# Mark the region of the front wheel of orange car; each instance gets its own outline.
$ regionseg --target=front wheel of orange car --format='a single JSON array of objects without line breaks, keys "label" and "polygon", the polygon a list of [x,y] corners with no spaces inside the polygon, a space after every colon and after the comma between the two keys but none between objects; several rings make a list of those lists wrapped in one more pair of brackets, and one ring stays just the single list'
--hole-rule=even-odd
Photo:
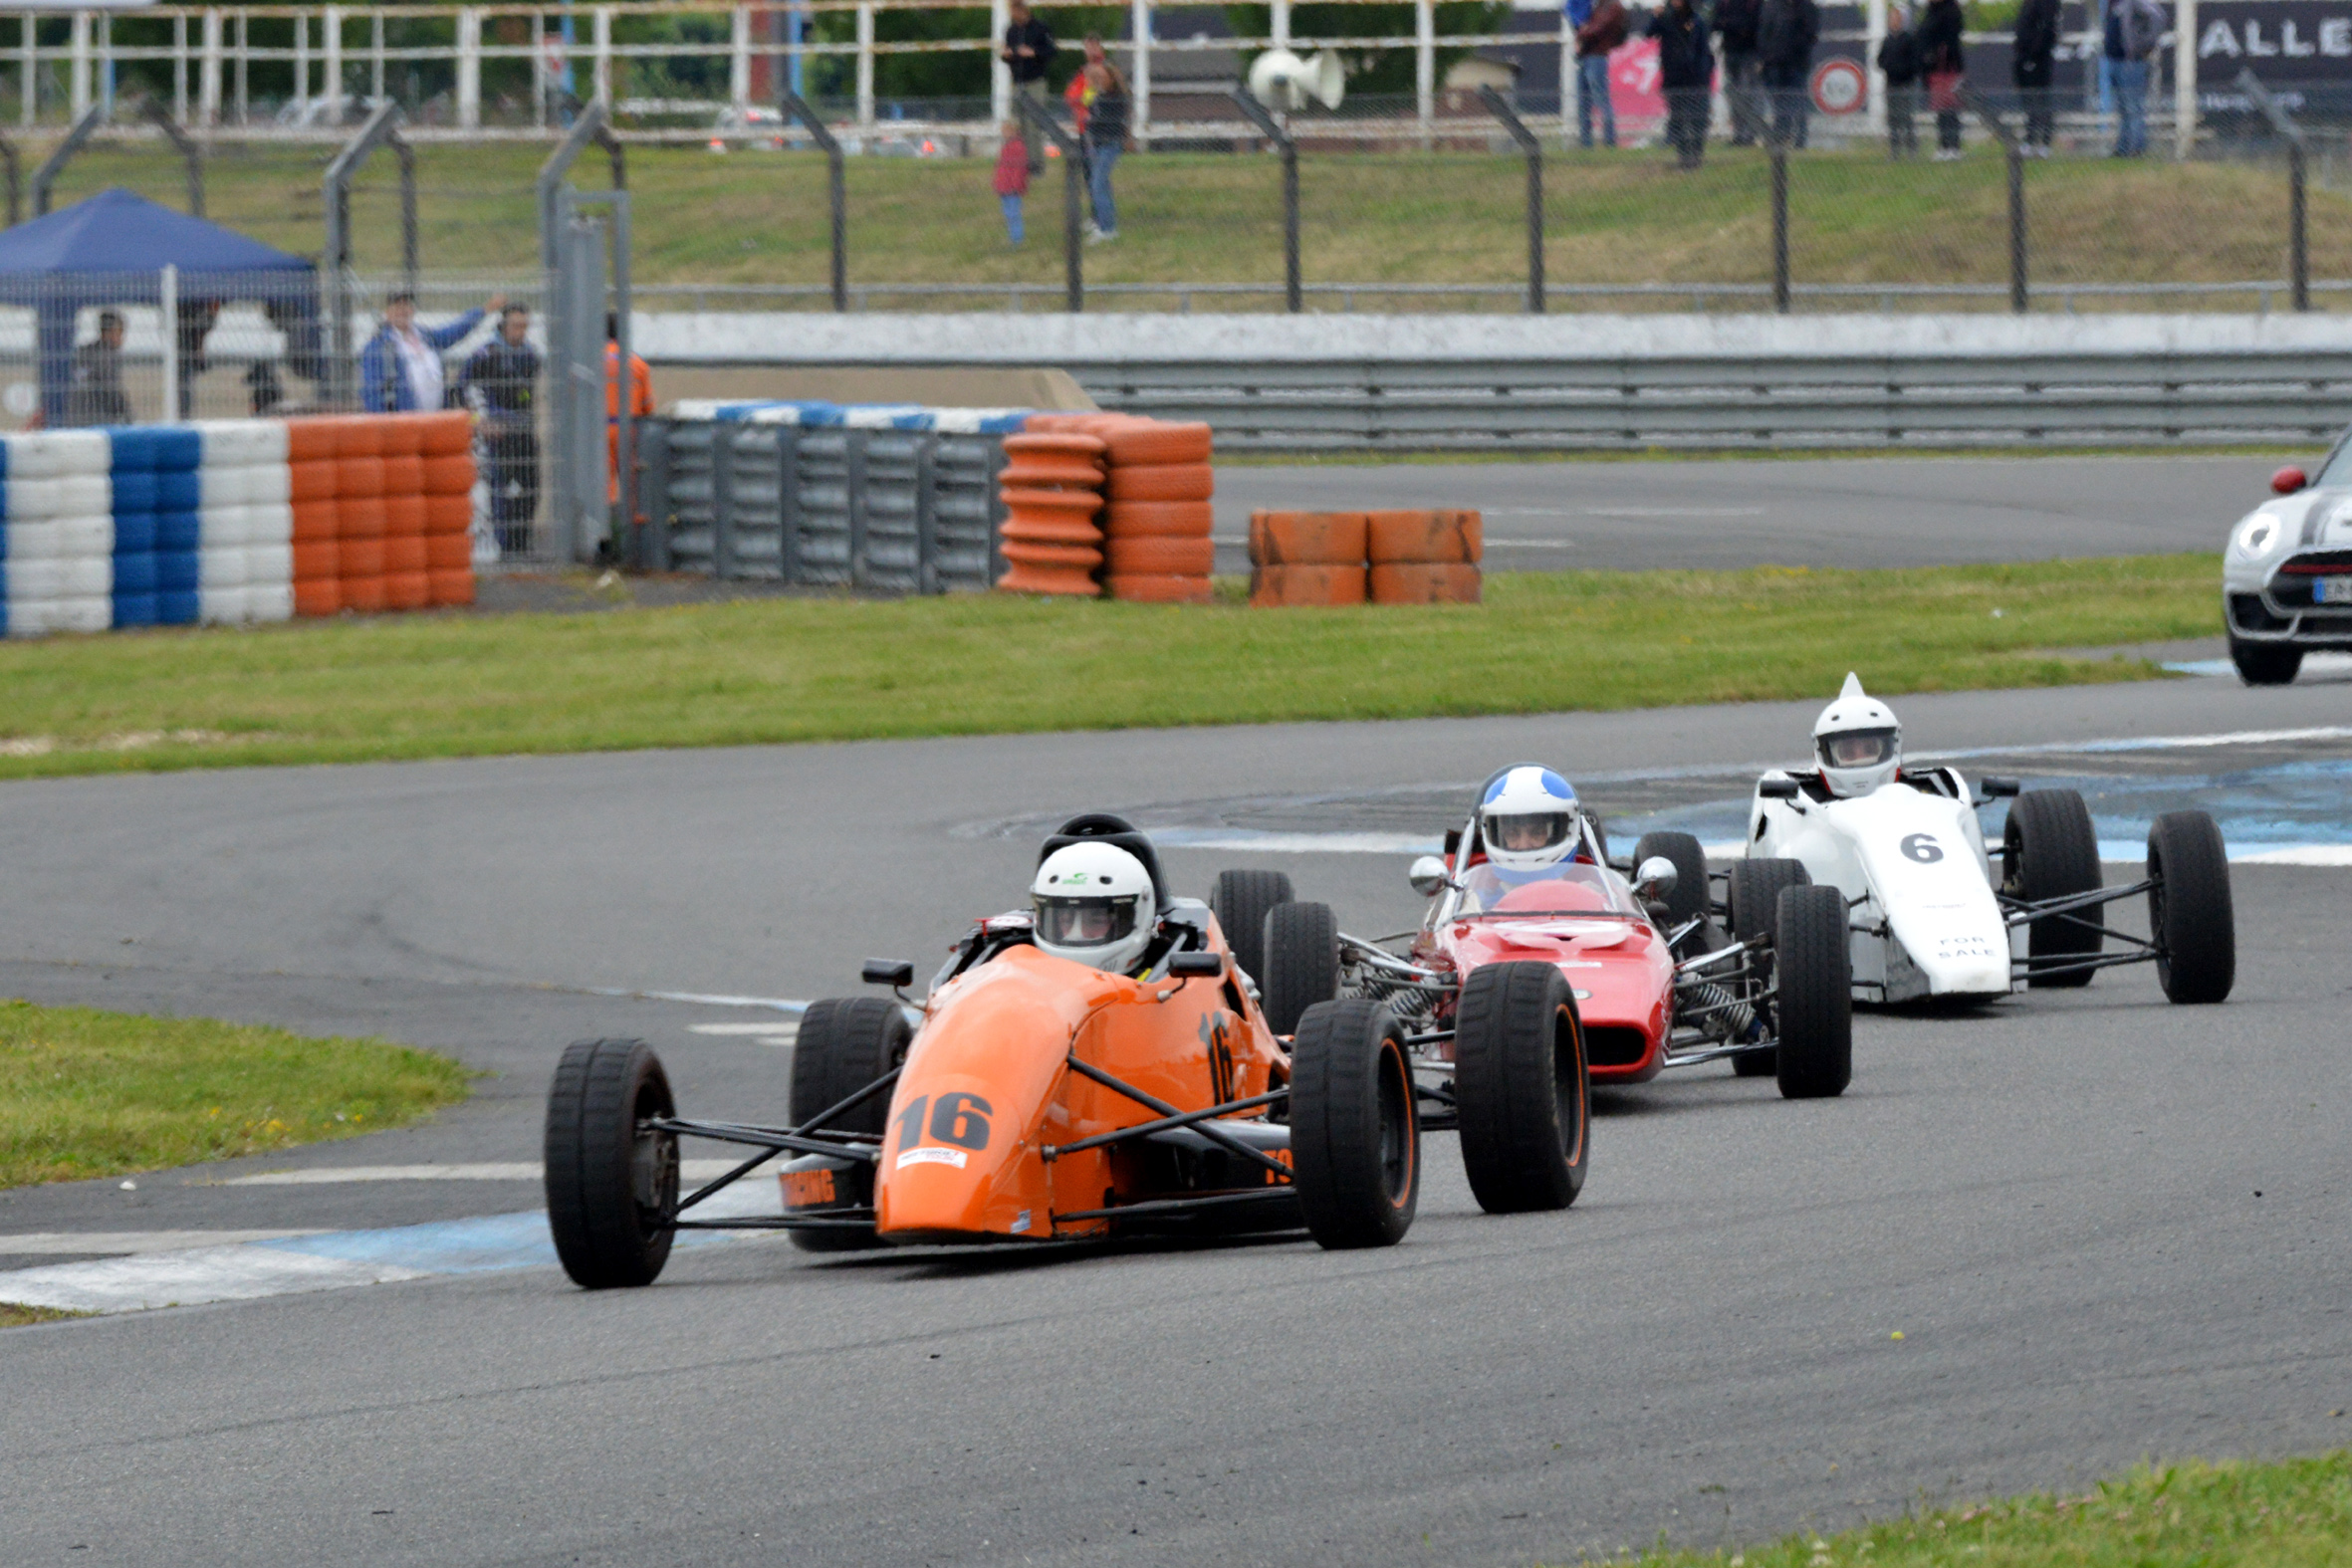
[{"label": "front wheel of orange car", "polygon": [[637,1040],[605,1039],[575,1042],[564,1052],[551,1087],[544,1138],[545,1184],[551,1230],[561,1262],[573,1281],[588,1289],[643,1286],[658,1276],[670,1251],[679,1185],[677,1138],[651,1125],[674,1114],[674,1101],[660,1062],[648,1046]]},{"label": "front wheel of orange car", "polygon": [[1363,999],[1344,999],[1308,1007],[1297,1022],[1293,1045],[1290,1117],[1294,1184],[1307,1228],[1318,1244],[1333,1249],[1391,1245],[1404,1237],[1417,1207],[1421,1155],[1414,1091],[1401,1025],[1384,1005]]}]

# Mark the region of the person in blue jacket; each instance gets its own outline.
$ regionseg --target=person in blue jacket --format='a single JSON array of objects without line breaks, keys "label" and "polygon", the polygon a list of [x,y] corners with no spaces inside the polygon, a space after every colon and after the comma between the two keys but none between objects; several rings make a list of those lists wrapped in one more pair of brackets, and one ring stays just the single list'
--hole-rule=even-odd
[{"label": "person in blue jacket", "polygon": [[358,361],[360,402],[369,412],[430,411],[444,407],[446,378],[441,354],[471,333],[487,314],[503,311],[505,296],[493,296],[484,307],[467,311],[443,328],[418,328],[414,294],[402,290],[387,299],[382,327],[361,350]]}]

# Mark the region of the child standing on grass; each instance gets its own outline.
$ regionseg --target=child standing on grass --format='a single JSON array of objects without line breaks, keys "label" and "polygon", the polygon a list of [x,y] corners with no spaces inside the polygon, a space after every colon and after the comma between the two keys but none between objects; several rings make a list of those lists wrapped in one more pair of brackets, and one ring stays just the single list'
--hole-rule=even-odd
[{"label": "child standing on grass", "polygon": [[994,175],[994,190],[1000,198],[1011,246],[1021,247],[1025,239],[1023,204],[1029,181],[1027,145],[1016,122],[1004,124],[999,156]]}]

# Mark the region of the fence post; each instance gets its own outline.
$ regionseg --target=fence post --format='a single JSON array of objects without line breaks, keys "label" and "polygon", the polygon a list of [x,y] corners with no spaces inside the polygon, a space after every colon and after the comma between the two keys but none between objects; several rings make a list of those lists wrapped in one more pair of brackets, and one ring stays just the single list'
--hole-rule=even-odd
[{"label": "fence post", "polygon": [[1151,59],[1154,23],[1153,0],[1130,0],[1130,28],[1133,41],[1132,68],[1130,75],[1130,130],[1139,150],[1148,150],[1151,133]]},{"label": "fence post", "polygon": [[2184,162],[2192,155],[2199,114],[2198,80],[2199,75],[2198,24],[2198,0],[2176,0],[2174,64],[2175,76],[2176,159]]},{"label": "fence post", "polygon": [[1416,112],[1420,143],[1424,151],[1433,146],[1435,75],[1435,25],[1433,0],[1415,0],[1415,28],[1416,46],[1415,69]]},{"label": "fence post", "polygon": [[456,22],[457,72],[456,88],[457,115],[460,128],[472,130],[480,127],[481,15],[477,10],[469,8],[458,11]]},{"label": "fence post", "polygon": [[324,8],[322,16],[323,91],[331,123],[341,123],[342,113],[337,105],[344,92],[343,14],[340,7],[331,5]]},{"label": "fence post", "polygon": [[37,65],[38,41],[36,27],[29,17],[20,30],[20,122],[26,129],[35,126],[38,118],[39,89]]},{"label": "fence post", "polygon": [[999,132],[1006,121],[1014,117],[1010,103],[1013,93],[1010,65],[1002,57],[1003,41],[1010,24],[1009,0],[990,0],[991,123]]},{"label": "fence post", "polygon": [[857,123],[862,134],[871,137],[875,120],[874,79],[875,7],[872,0],[861,0],[855,11],[855,111]]},{"label": "fence post", "polygon": [[1867,0],[1864,8],[1865,30],[1862,64],[1865,85],[1867,129],[1875,136],[1883,136],[1887,129],[1887,106],[1884,79],[1876,64],[1879,50],[1887,35],[1887,0]]},{"label": "fence post", "polygon": [[591,27],[592,73],[592,98],[609,106],[612,96],[612,56],[611,29],[612,11],[610,6],[599,5],[593,9]]},{"label": "fence post", "polygon": [[188,57],[186,27],[187,17],[183,14],[172,17],[173,47],[172,71],[173,81],[173,117],[182,123],[188,118],[188,82],[187,77]]},{"label": "fence post", "polygon": [[2024,148],[2002,119],[1975,90],[1964,84],[1959,88],[1959,98],[1966,109],[1974,113],[2003,148],[2006,164],[2008,224],[2009,298],[2011,311],[2021,315],[2029,310],[2028,275],[2028,233],[2023,178]]},{"label": "fence post", "polygon": [[1774,313],[1785,315],[1791,311],[1791,288],[1788,219],[1787,147],[1777,135],[1767,135],[1770,176],[1772,292]]},{"label": "fence post", "polygon": [[77,122],[89,112],[92,100],[91,65],[91,12],[75,11],[71,19],[70,46],[70,78],[71,112]]},{"label": "fence post", "polygon": [[1544,258],[1542,154],[1539,140],[1520,118],[1500,93],[1491,86],[1483,86],[1478,90],[1484,106],[1505,127],[1525,155],[1527,167],[1528,288],[1527,307],[1528,314],[1543,314],[1546,308]]},{"label": "fence post", "polygon": [[1291,39],[1291,25],[1292,21],[1291,0],[1272,0],[1270,8],[1270,29],[1272,48],[1289,50]]},{"label": "fence post", "polygon": [[177,317],[178,290],[177,267],[166,263],[158,272],[158,311],[161,353],[160,423],[177,424],[184,416],[179,397],[179,336]]},{"label": "fence post", "polygon": [[7,197],[7,225],[12,228],[22,219],[22,180],[19,153],[13,142],[0,137],[0,169],[4,169]]},{"label": "fence post", "polygon": [[1231,100],[1264,137],[1275,142],[1282,160],[1286,293],[1286,308],[1291,314],[1299,314],[1302,309],[1302,292],[1299,235],[1299,200],[1295,143],[1262,104],[1243,90],[1234,90]]},{"label": "fence post", "polygon": [[730,104],[736,112],[739,124],[747,122],[750,97],[751,63],[751,16],[749,8],[741,3],[731,8],[730,81]]},{"label": "fence post", "polygon": [[50,210],[52,187],[65,166],[97,129],[104,116],[103,105],[86,109],[64,138],[56,145],[35,172],[33,180],[33,204],[35,217],[46,215]]},{"label": "fence post", "polygon": [[1061,154],[1064,180],[1063,244],[1065,268],[1065,307],[1074,315],[1083,311],[1082,237],[1081,216],[1084,200],[1081,184],[1079,144],[1056,120],[1048,108],[1025,96],[1015,95],[1012,102],[1021,118],[1040,135],[1051,141]]},{"label": "fence post", "polygon": [[2292,308],[2299,313],[2309,311],[2308,252],[2306,225],[2306,143],[2303,131],[2248,68],[2242,68],[2234,85],[2245,94],[2287,145],[2289,188],[2288,222],[2289,226],[2288,265]]},{"label": "fence post", "polygon": [[807,129],[827,160],[830,245],[830,282],[832,309],[837,313],[847,312],[846,272],[845,175],[843,150],[811,105],[787,85],[779,94],[781,112]]},{"label": "fence post", "polygon": [[198,112],[200,123],[210,129],[220,123],[223,17],[218,8],[207,8],[202,15],[201,32],[201,61],[199,73]]}]

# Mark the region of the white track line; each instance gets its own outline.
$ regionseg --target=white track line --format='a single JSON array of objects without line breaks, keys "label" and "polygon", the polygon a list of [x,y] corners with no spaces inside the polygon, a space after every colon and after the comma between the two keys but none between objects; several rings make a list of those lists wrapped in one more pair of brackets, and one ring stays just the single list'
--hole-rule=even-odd
[{"label": "white track line", "polygon": [[225,1246],[260,1240],[322,1233],[318,1229],[284,1228],[275,1230],[56,1232],[0,1234],[0,1255],[78,1255],[105,1254],[128,1255]]},{"label": "white track line", "polygon": [[[542,1181],[544,1168],[537,1162],[498,1162],[492,1163],[328,1167],[258,1173],[206,1184],[233,1187],[333,1185],[410,1181]],[[683,1178],[698,1181],[712,1179],[734,1168],[738,1160],[687,1160],[679,1162]]]}]

